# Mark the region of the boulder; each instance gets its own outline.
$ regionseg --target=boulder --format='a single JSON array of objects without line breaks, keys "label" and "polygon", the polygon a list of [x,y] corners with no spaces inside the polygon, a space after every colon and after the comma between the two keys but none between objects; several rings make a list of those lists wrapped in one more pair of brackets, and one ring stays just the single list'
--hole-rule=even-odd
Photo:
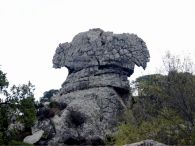
[{"label": "boulder", "polygon": [[44,132],[43,137],[42,135],[42,139],[43,139],[47,140],[52,138],[55,134],[55,129],[53,125],[51,120],[49,119],[44,119],[46,120],[39,121],[38,120],[32,128],[31,127],[32,134],[36,133],[38,131],[43,130]]},{"label": "boulder", "polygon": [[23,139],[23,141],[24,143],[33,144],[39,141],[41,138],[44,132],[43,130],[40,130],[33,133],[33,134],[28,136]]},{"label": "boulder", "polygon": [[167,146],[165,144],[157,142],[158,141],[150,140],[145,140],[140,142],[129,144],[123,145],[126,146]]}]

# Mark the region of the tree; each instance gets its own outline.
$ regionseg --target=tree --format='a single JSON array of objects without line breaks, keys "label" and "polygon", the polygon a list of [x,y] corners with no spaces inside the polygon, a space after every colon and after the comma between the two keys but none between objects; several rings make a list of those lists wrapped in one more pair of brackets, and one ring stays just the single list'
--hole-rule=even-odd
[{"label": "tree", "polygon": [[59,92],[59,90],[53,89],[52,89],[48,91],[45,91],[43,97],[40,98],[40,102],[50,102],[52,96],[53,96]]},{"label": "tree", "polygon": [[134,96],[133,99],[135,104],[133,104],[132,108],[134,115],[137,120],[137,122],[139,121],[146,120],[150,120],[154,117],[157,117],[162,108],[166,106],[166,101],[164,100],[165,96],[164,91],[165,93],[166,76],[158,74],[154,74],[152,75],[148,75],[142,76],[136,79],[136,80],[134,83],[135,90],[137,90],[138,94],[138,96]]},{"label": "tree", "polygon": [[[11,139],[12,140],[17,140],[24,137],[26,132],[30,132],[31,130],[31,125],[32,127],[36,120],[36,112],[34,98],[34,89],[35,91],[34,85],[32,85],[29,81],[28,84],[18,85],[20,86],[13,85],[10,89],[10,91],[4,90],[6,91],[5,93],[6,97],[5,101],[0,103],[0,141],[2,141],[0,144],[9,144]],[[24,132],[15,130],[14,131],[9,131],[8,129],[9,125],[13,122],[12,118],[13,119],[18,122],[21,123],[25,126],[25,130]],[[11,132],[11,136],[9,133]]]},{"label": "tree", "polygon": [[195,90],[195,76],[194,76],[190,73],[185,73],[169,72],[169,73],[167,77],[167,91],[166,93],[168,97],[168,101],[169,105],[167,105],[179,113],[186,121],[190,122],[190,124],[194,125],[195,111]]},{"label": "tree", "polygon": [[34,99],[33,97],[28,97],[20,101],[20,105],[19,109],[22,114],[21,118],[21,122],[24,123],[26,129],[28,129],[32,127],[36,120],[36,110],[35,106]]},{"label": "tree", "polygon": [[[8,143],[8,138],[6,136],[6,131],[8,127],[8,115],[9,113],[7,109],[8,109],[8,105],[2,103],[3,101],[4,100],[0,99],[0,145],[4,143]],[[3,90],[6,89],[8,87],[9,83],[6,77],[6,75],[7,74],[3,73],[4,72],[0,70],[0,93],[5,91]]]},{"label": "tree", "polygon": [[19,110],[18,111],[16,114],[16,112],[14,113],[25,126],[25,128],[29,129],[34,123],[36,119],[36,111],[34,97],[34,91],[35,89],[31,82],[28,82],[28,84],[25,84],[17,86],[13,85],[11,88],[11,90],[9,96],[7,96],[6,101],[8,101],[12,104],[15,105],[15,109]]},{"label": "tree", "polygon": [[9,109],[8,111],[9,106],[6,104],[4,105],[0,105],[0,145],[4,144],[8,144],[9,140],[7,134],[6,134],[9,124],[9,119],[8,114],[9,116]]},{"label": "tree", "polygon": [[166,88],[166,92],[168,97],[169,103],[171,108],[175,110],[186,120],[192,125],[194,125],[195,111],[195,106],[194,108],[195,102],[195,77],[193,74],[194,69],[194,65],[190,58],[188,57],[180,58],[177,56],[171,55],[168,51],[163,60],[164,66],[166,69],[167,73]]},{"label": "tree", "polygon": [[6,77],[6,74],[4,73],[0,70],[0,92],[2,92],[2,90],[8,87],[9,83]]},{"label": "tree", "polygon": [[162,142],[166,144],[177,145],[194,145],[195,143],[195,102],[195,77],[193,73],[193,63],[187,58],[181,59],[168,53],[164,58],[163,62],[166,71],[166,75],[158,74],[147,75],[137,78],[134,84],[135,89],[134,90],[138,92],[138,95],[132,97],[134,103],[131,107],[129,114],[126,115],[125,118],[129,117],[133,117],[134,122],[126,120],[119,128],[119,132],[116,136],[116,140],[117,144],[123,144],[127,143],[134,142],[146,139],[153,139]]},{"label": "tree", "polygon": [[140,107],[140,110],[144,110],[148,112],[146,115],[150,113],[150,116],[154,112],[153,116],[157,115],[158,111],[164,107],[166,107],[170,108],[174,110],[187,121],[191,123],[191,125],[194,125],[195,111],[195,106],[194,108],[195,102],[195,77],[192,73],[193,68],[192,65],[193,63],[189,61],[191,59],[183,59],[183,62],[181,59],[171,55],[169,52],[164,59],[163,61],[166,68],[168,72],[167,75],[163,75],[157,74],[143,76],[138,78],[135,82],[135,86],[137,89],[139,98],[138,102],[140,102],[140,104],[144,104]]},{"label": "tree", "polygon": [[168,51],[163,58],[163,67],[166,75],[167,74],[170,72],[174,72],[175,71],[177,72],[181,72],[185,73],[183,72],[193,73],[194,71],[194,64],[190,58],[189,56],[184,56],[183,58],[175,55],[173,55]]}]

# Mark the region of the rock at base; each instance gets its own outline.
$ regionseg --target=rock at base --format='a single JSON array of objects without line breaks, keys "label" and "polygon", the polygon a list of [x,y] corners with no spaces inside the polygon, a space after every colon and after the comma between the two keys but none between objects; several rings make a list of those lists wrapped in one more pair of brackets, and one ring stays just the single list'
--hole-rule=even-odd
[{"label": "rock at base", "polygon": [[157,142],[158,141],[150,140],[145,140],[140,142],[129,144],[123,145],[126,146],[167,146],[165,144]]},{"label": "rock at base", "polygon": [[50,142],[56,145],[60,143],[71,145],[72,144],[87,144],[89,145],[95,143],[102,144],[102,142],[106,136],[112,134],[115,130],[116,126],[118,123],[119,117],[124,111],[123,105],[125,105],[122,99],[113,88],[109,87],[102,87],[100,88],[92,88],[84,90],[81,90],[73,92],[54,98],[57,102],[64,103],[68,105],[66,109],[62,111],[62,115],[56,115],[52,120],[55,126],[56,131],[56,135]]},{"label": "rock at base", "polygon": [[33,144],[40,140],[44,132],[43,130],[40,130],[36,132],[32,135],[25,137],[23,141],[24,143]]}]

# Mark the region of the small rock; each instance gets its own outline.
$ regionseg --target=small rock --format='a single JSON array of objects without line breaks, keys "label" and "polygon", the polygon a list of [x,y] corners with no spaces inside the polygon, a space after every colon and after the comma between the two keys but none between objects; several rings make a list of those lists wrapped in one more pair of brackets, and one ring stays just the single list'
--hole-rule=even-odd
[{"label": "small rock", "polygon": [[158,141],[150,140],[145,140],[140,142],[129,144],[123,145],[126,146],[167,146],[165,144],[157,142]]},{"label": "small rock", "polygon": [[39,141],[41,138],[44,132],[43,130],[40,130],[36,132],[32,135],[28,135],[30,136],[25,137],[23,141],[24,143],[33,144]]}]

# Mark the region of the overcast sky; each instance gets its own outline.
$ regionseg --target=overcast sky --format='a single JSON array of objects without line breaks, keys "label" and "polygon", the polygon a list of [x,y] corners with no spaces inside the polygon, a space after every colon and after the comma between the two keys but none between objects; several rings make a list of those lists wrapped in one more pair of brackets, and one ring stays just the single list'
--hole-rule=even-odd
[{"label": "overcast sky", "polygon": [[160,67],[162,61],[162,57],[168,49],[172,53],[189,55],[193,58],[195,55],[195,0],[137,0],[131,1],[133,0],[0,0],[0,69],[7,73],[7,78],[11,84],[19,84],[26,83],[30,80],[36,87],[35,95],[37,99],[46,91],[50,89],[59,89],[66,78],[67,74],[67,69],[52,69],[52,60],[55,50],[59,43],[70,41],[77,33],[86,31],[92,28],[101,28],[106,31],[112,31],[115,33],[135,33],[145,41],[150,53],[151,58],[146,70],[136,68],[134,74],[131,78],[133,79],[138,76],[150,73],[155,73]]}]

